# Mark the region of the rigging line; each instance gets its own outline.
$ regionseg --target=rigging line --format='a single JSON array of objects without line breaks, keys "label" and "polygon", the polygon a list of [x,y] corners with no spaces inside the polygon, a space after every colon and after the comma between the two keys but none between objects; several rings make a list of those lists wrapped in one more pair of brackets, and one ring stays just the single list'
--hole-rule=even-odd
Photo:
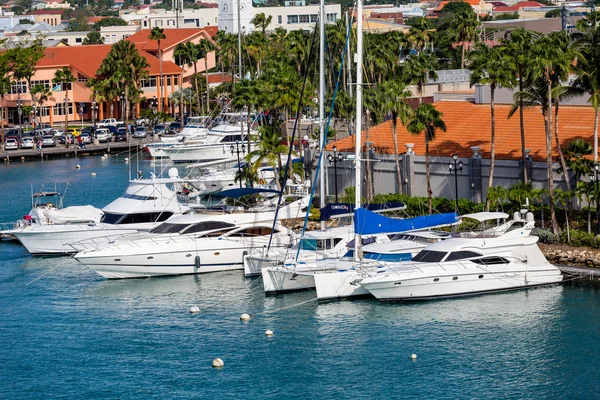
[{"label": "rigging line", "polygon": [[286,306],[279,308],[274,309],[266,310],[262,312],[253,314],[255,316],[266,314],[277,311],[281,311],[287,309],[295,307],[312,302],[318,300],[318,299],[319,298],[315,297],[308,300],[298,303],[292,305]]},{"label": "rigging line", "polygon": [[[298,121],[299,121],[302,109],[302,104],[309,70],[308,66],[311,60],[314,47],[315,38],[318,30],[315,23],[315,27],[311,41],[309,56],[306,60],[306,67],[303,76],[303,80],[297,107],[293,130],[290,142],[288,144],[288,152],[282,185],[282,188],[278,198],[272,229],[274,231],[285,187],[288,176],[289,165],[291,161],[293,144],[294,142],[298,127]],[[273,235],[270,235],[267,251],[270,249],[272,241]]]},{"label": "rigging line", "polygon": [[[323,141],[320,145],[320,149],[319,158],[315,172],[315,178],[312,184],[311,193],[300,239],[300,241],[303,240],[305,234],[314,196],[315,189],[323,159],[325,146],[327,139],[331,120],[335,102],[338,92],[342,69],[343,69],[345,59],[349,46],[350,28],[346,37],[346,42],[337,76],[335,90],[332,99],[328,117],[323,137]],[[298,246],[295,259],[298,260],[300,246]],[[320,196],[325,195],[322,192]]]},{"label": "rigging line", "polygon": [[25,286],[29,286],[32,283],[36,281],[50,273],[62,266],[60,264],[52,268],[46,272],[39,276],[34,279],[26,284]]}]

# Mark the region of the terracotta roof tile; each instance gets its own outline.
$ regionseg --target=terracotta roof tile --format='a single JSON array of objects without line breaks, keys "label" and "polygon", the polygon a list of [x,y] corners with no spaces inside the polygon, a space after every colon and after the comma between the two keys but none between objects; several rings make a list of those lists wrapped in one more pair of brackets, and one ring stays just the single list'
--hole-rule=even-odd
[{"label": "terracotta roof tile", "polygon": [[[443,115],[442,117],[447,127],[447,131],[438,131],[435,138],[430,144],[430,155],[449,156],[455,153],[463,158],[471,157],[473,153],[469,147],[480,146],[483,157],[488,158],[490,154],[491,120],[489,104],[477,105],[469,102],[441,101],[434,104]],[[561,106],[559,112],[559,134],[562,148],[574,138],[583,138],[591,143],[593,138],[594,112],[593,107],[577,106]],[[510,105],[495,105],[496,117],[496,159],[521,159],[519,113],[507,120]],[[531,156],[538,161],[545,160],[546,147],[543,118],[540,109],[524,109],[524,119],[526,148],[531,150]],[[394,154],[391,120],[369,129],[369,142],[372,142],[377,152],[388,154]],[[405,143],[414,143],[413,151],[420,156],[426,154],[423,134],[417,136],[410,134],[402,124],[398,121],[397,136],[398,149],[401,154],[406,152]],[[355,151],[354,136],[350,136],[335,142],[338,151]],[[366,143],[366,131],[362,132],[362,139]],[[553,137],[554,155],[557,156],[555,142]],[[329,151],[334,143],[330,143],[327,147]]]},{"label": "terracotta roof tile", "polygon": [[[211,26],[204,28],[191,28],[169,29],[164,29],[164,32],[166,39],[161,40],[161,48],[165,50],[175,46],[179,43],[187,41],[200,35],[206,35],[210,37],[214,36],[219,28],[215,26]],[[140,45],[140,48],[147,51],[158,51],[158,41],[149,39],[151,31],[150,29],[144,29],[124,39]]]},{"label": "terracotta roof tile", "polygon": [[525,7],[544,7],[545,5],[541,3],[539,3],[535,1],[524,1],[515,4],[511,6],[502,6],[494,7],[493,10],[495,12],[513,12],[518,11]]}]

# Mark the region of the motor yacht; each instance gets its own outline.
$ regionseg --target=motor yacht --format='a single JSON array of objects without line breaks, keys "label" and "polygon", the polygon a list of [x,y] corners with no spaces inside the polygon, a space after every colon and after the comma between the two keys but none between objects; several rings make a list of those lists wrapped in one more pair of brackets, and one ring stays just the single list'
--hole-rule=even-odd
[{"label": "motor yacht", "polygon": [[[131,236],[117,240],[101,248],[83,251],[74,256],[78,261],[108,279],[135,278],[157,276],[206,273],[239,269],[243,269],[243,257],[257,248],[265,247],[270,243],[272,248],[289,246],[294,238],[294,233],[279,223],[274,223],[275,211],[259,211],[227,214],[191,214],[178,217],[165,222],[148,233]],[[278,214],[278,220],[298,218],[308,203],[308,196],[281,208]]]},{"label": "motor yacht", "polygon": [[498,291],[519,289],[562,282],[562,276],[559,269],[547,261],[537,245],[538,237],[530,235],[534,225],[533,214],[528,212],[515,213],[512,220],[506,221],[508,214],[496,212],[484,212],[461,216],[462,221],[469,219],[476,221],[483,229],[461,233],[458,237],[434,243],[424,249],[410,261],[389,264],[374,273],[370,271],[367,276],[359,282],[360,286],[380,300],[420,300],[479,294]]},{"label": "motor yacht", "polygon": [[182,131],[174,135],[163,135],[160,142],[156,142],[147,144],[146,147],[152,158],[165,158],[167,156],[162,149],[184,144],[196,144],[205,143],[210,124],[210,118],[205,116],[203,117],[189,117],[187,122]]},{"label": "motor yacht", "polygon": [[176,193],[167,187],[167,185],[181,180],[172,178],[135,179],[130,182],[123,195],[112,202],[102,209],[103,215],[100,222],[90,221],[86,223],[52,224],[13,230],[11,234],[19,240],[32,255],[43,255],[76,253],[78,249],[76,243],[83,240],[97,240],[99,244],[112,236],[136,233],[140,231],[148,231],[174,215],[180,215],[190,210],[190,208],[178,202]]}]

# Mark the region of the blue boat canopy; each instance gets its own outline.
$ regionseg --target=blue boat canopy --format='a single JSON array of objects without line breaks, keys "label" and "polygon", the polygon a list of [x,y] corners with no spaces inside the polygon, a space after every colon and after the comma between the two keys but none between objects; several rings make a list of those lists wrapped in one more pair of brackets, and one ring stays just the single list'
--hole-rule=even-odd
[{"label": "blue boat canopy", "polygon": [[279,194],[280,191],[272,189],[250,188],[238,188],[234,189],[225,190],[215,193],[209,195],[215,197],[220,197],[239,198],[245,196],[253,195],[263,193],[272,193]]},{"label": "blue boat canopy", "polygon": [[[354,204],[346,203],[332,203],[320,209],[320,220],[325,221],[332,217],[337,217],[345,215],[352,215],[354,211]],[[367,207],[368,210],[381,212],[389,210],[390,211],[404,209],[405,205],[401,202],[387,202],[389,203],[377,204],[369,204]]]},{"label": "blue boat canopy", "polygon": [[446,225],[450,225],[458,222],[458,214],[454,213],[436,214],[405,219],[399,219],[389,218],[375,213],[364,208],[360,208],[354,211],[354,224],[355,234],[359,234],[363,235],[367,234],[392,233],[431,228]]}]

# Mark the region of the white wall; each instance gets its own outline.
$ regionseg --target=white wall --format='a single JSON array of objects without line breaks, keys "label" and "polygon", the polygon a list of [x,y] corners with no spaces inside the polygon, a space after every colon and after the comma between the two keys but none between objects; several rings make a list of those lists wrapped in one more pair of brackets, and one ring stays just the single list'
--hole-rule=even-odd
[{"label": "white wall", "polygon": [[[309,31],[313,30],[317,22],[319,11],[319,5],[307,5],[309,6],[273,7],[258,7],[254,9],[255,14],[264,13],[267,17],[272,16],[271,24],[267,28],[268,31],[272,31],[279,27],[283,28],[290,31],[299,29]],[[325,5],[326,22],[335,22],[341,18],[341,5],[337,4]]]}]

